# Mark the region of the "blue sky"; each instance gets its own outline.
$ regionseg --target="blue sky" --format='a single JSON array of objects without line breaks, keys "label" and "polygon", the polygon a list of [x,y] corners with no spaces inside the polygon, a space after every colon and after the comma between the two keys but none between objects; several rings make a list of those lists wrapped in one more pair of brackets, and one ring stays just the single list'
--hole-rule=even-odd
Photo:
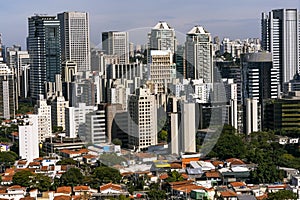
[{"label": "blue sky", "polygon": [[200,25],[207,29],[214,36],[218,35],[221,39],[224,37],[234,38],[260,37],[260,17],[262,12],[268,12],[273,9],[284,8],[300,8],[300,0],[201,0],[154,0],[150,1],[142,0],[110,0],[106,1],[100,0],[38,0],[7,1],[2,0],[0,11],[0,33],[2,33],[3,43],[8,46],[15,44],[19,44],[25,47],[25,42],[27,34],[27,18],[35,13],[44,14],[55,15],[60,12],[67,11],[85,11],[89,13],[90,19],[90,28],[91,42],[97,46],[100,42],[100,38],[101,32],[112,30],[129,31],[130,36],[130,40],[136,43],[144,43],[147,38],[146,33],[159,21],[166,21],[175,29],[179,41],[183,41],[186,33],[195,25]]}]

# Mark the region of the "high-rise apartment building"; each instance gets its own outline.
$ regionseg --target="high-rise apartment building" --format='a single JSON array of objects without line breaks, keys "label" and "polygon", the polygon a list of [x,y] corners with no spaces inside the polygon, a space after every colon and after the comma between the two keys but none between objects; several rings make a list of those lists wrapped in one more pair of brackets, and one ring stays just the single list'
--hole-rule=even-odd
[{"label": "high-rise apartment building", "polygon": [[47,100],[42,97],[44,96],[40,95],[39,99],[35,108],[35,114],[39,115],[38,116],[38,137],[39,143],[43,142],[47,138],[51,137],[52,135],[52,128],[51,123],[52,119],[51,112],[51,106],[47,104]]},{"label": "high-rise apartment building", "polygon": [[130,113],[129,122],[129,129],[128,133],[129,137],[129,145],[133,147],[139,151],[146,150],[149,146],[157,144],[157,109],[155,95],[151,94],[149,89],[138,88],[135,94],[130,96],[129,105],[129,115]]},{"label": "high-rise apartment building", "polygon": [[15,78],[13,70],[3,63],[0,63],[0,117],[6,119],[14,118],[16,113],[16,111],[18,108],[18,103],[17,96],[15,88]]},{"label": "high-rise apartment building", "polygon": [[45,82],[55,82],[55,74],[61,74],[61,57],[60,34],[60,22],[54,16],[36,15],[28,18],[28,37],[27,39],[28,51],[30,55],[30,79],[31,97],[36,100],[38,99],[40,94],[45,95]]},{"label": "high-rise apartment building", "polygon": [[278,84],[282,87],[284,83],[289,81],[293,79],[294,75],[299,71],[299,64],[300,60],[299,53],[299,14],[297,9],[279,9],[268,12],[270,14],[262,13],[261,26],[262,48],[272,53],[273,66],[277,71]]},{"label": "high-rise apartment building", "polygon": [[58,96],[53,100],[51,105],[52,121],[52,126],[61,127],[63,131],[64,129],[65,131],[65,123],[66,125],[65,118],[65,111],[68,106],[69,108],[69,102],[65,100],[64,96]]},{"label": "high-rise apartment building", "polygon": [[186,62],[187,60],[186,67],[187,67],[186,74],[186,78],[198,79],[203,78],[205,83],[213,82],[213,48],[212,41],[210,33],[200,26],[195,26],[187,33],[185,45],[186,51],[185,50],[186,56]]},{"label": "high-rise apartment building", "polygon": [[121,64],[125,64],[129,63],[129,36],[128,32],[110,31],[108,32],[103,32],[102,35],[102,50],[103,48],[105,54],[110,55],[117,55],[119,59],[119,63]]},{"label": "high-rise apartment building", "polygon": [[174,54],[177,48],[177,41],[174,28],[171,27],[167,22],[161,21],[160,21],[152,28],[150,33],[148,34],[149,42],[149,50],[169,50]]},{"label": "high-rise apartment building", "polygon": [[58,18],[61,24],[61,32],[60,32],[62,48],[62,61],[73,61],[77,63],[78,71],[86,71],[90,70],[90,50],[89,27],[89,18],[88,13],[84,12],[65,12],[58,14]]}]

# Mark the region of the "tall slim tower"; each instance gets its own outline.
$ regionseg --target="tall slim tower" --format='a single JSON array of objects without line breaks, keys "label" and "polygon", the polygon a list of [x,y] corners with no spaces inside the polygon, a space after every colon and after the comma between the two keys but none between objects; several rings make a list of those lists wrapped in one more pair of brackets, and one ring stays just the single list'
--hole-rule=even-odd
[{"label": "tall slim tower", "polygon": [[125,64],[129,63],[129,37],[128,32],[110,31],[108,32],[103,32],[102,35],[102,48],[107,55],[117,55],[119,60],[120,65],[121,64]]},{"label": "tall slim tower", "polygon": [[61,24],[61,32],[62,54],[62,61],[67,61],[71,60],[77,63],[78,71],[86,71],[90,70],[90,52],[89,29],[89,20],[88,13],[84,12],[65,12],[58,14],[58,18]]},{"label": "tall slim tower", "polygon": [[45,82],[55,82],[55,74],[61,74],[61,57],[60,34],[60,22],[53,16],[36,15],[28,18],[28,42],[27,40],[28,48],[28,52],[30,55],[30,77],[31,97],[36,100],[38,100],[40,94],[45,94]]},{"label": "tall slim tower", "polygon": [[199,79],[203,78],[205,83],[209,83],[213,82],[213,47],[210,33],[200,26],[195,26],[187,33],[185,45],[186,51],[185,50],[186,56],[186,62],[187,60],[186,67],[187,67],[186,78]]},{"label": "tall slim tower", "polygon": [[294,76],[299,70],[299,14],[297,9],[276,9],[278,10],[273,10],[267,15],[266,13],[262,13],[261,27],[262,39],[262,45],[263,49],[272,52],[273,64],[278,73],[278,82],[282,88],[283,83],[292,80]]}]

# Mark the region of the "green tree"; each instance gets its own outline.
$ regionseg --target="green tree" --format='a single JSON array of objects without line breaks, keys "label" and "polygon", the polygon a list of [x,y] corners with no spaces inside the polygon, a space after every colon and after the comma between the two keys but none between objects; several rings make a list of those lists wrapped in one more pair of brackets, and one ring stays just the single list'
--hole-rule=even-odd
[{"label": "green tree", "polygon": [[281,190],[275,193],[268,193],[268,198],[266,199],[271,200],[295,200],[297,199],[297,195],[291,191],[287,190]]},{"label": "green tree", "polygon": [[235,134],[236,130],[232,127],[228,125],[224,126],[224,127],[220,136],[212,151],[208,154],[208,156],[213,157],[217,157],[224,160],[230,158],[244,158],[246,153],[246,148],[244,143],[241,138]]},{"label": "green tree", "polygon": [[184,179],[180,173],[178,171],[174,170],[173,171],[169,171],[168,174],[168,178],[165,180],[168,182],[170,182],[183,181]]},{"label": "green tree", "polygon": [[0,152],[0,162],[3,163],[12,163],[18,159],[18,155],[14,152],[10,151],[5,151],[7,152]]},{"label": "green tree", "polygon": [[16,172],[14,175],[12,181],[14,186],[15,185],[19,185],[24,187],[28,187],[31,186],[32,182],[31,184],[31,178],[32,180],[33,173],[30,173],[32,172],[25,170],[21,170],[23,171]]},{"label": "green tree", "polygon": [[61,186],[72,186],[81,185],[83,183],[84,177],[80,170],[80,169],[73,167],[71,168],[61,176],[60,180]]},{"label": "green tree", "polygon": [[167,142],[168,138],[168,132],[165,130],[161,130],[158,134],[158,141],[161,142]]},{"label": "green tree", "polygon": [[149,199],[154,200],[159,200],[166,199],[166,192],[163,190],[151,190],[147,193],[149,198]]},{"label": "green tree", "polygon": [[47,191],[50,189],[52,182],[51,178],[48,176],[46,176],[42,174],[36,174],[33,176],[32,183],[32,188],[35,188],[42,192]]},{"label": "green tree", "polygon": [[118,138],[116,138],[112,140],[112,142],[114,145],[118,145],[122,146],[122,141]]},{"label": "green tree", "polygon": [[110,167],[105,166],[101,166],[96,168],[95,169],[93,173],[94,182],[95,182],[101,185],[107,183],[111,182],[114,183],[120,183],[121,177],[122,179],[121,175],[118,170]]}]

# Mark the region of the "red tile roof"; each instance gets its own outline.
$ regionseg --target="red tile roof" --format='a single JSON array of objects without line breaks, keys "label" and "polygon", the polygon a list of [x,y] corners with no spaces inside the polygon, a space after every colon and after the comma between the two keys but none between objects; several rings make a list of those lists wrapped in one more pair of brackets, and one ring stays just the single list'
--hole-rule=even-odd
[{"label": "red tile roof", "polygon": [[207,178],[220,178],[220,173],[217,171],[209,171],[211,172],[206,172],[205,175]]},{"label": "red tile roof", "polygon": [[100,191],[105,191],[103,190],[111,189],[121,191],[123,190],[121,186],[122,185],[117,184],[110,183],[100,186]]},{"label": "red tile roof", "polygon": [[90,190],[89,186],[75,186],[73,189],[74,192],[79,191],[89,191]]},{"label": "red tile roof", "polygon": [[162,174],[158,177],[162,180],[167,179],[169,177],[168,174]]},{"label": "red tile roof", "polygon": [[234,191],[230,190],[226,190],[226,191],[219,192],[221,193],[221,197],[237,197],[237,195]]},{"label": "red tile roof", "polygon": [[40,162],[31,162],[30,161],[29,166],[40,166],[41,165]]},{"label": "red tile roof", "polygon": [[230,162],[231,165],[244,165],[245,164],[242,160],[235,158],[229,158],[231,159],[227,159],[226,162]]},{"label": "red tile roof", "polygon": [[14,186],[10,186],[10,187],[6,189],[9,190],[18,190],[16,189],[23,190],[27,189],[19,185],[12,185]]},{"label": "red tile roof", "polygon": [[72,188],[69,186],[61,186],[63,187],[59,187],[56,189],[56,193],[60,193],[69,194],[72,192]]},{"label": "red tile roof", "polygon": [[246,186],[246,184],[242,182],[233,182],[229,184],[233,187],[237,187]]},{"label": "red tile roof", "polygon": [[223,165],[225,163],[221,161],[213,161],[212,164],[216,167],[220,165]]},{"label": "red tile roof", "polygon": [[60,196],[55,196],[53,200],[71,200],[72,199],[71,196],[59,195]]}]

